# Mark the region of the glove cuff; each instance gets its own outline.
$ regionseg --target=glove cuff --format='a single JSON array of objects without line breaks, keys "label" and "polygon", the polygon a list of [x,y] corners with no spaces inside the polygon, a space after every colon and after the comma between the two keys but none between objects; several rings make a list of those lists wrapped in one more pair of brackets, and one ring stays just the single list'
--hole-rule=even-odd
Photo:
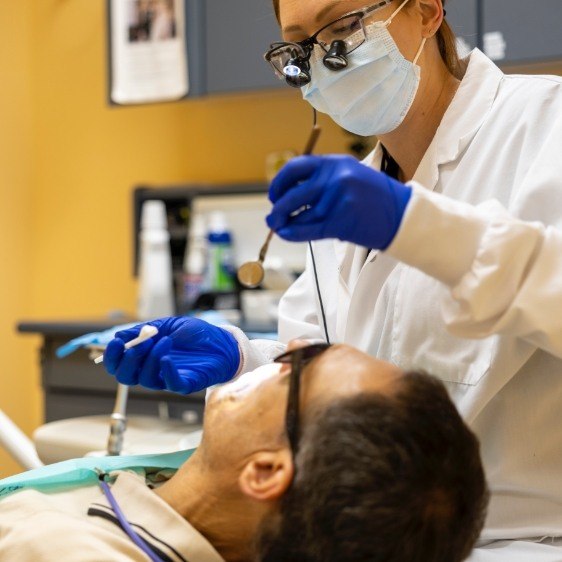
[{"label": "glove cuff", "polygon": [[235,376],[236,377],[244,373],[252,371],[259,367],[272,361],[273,357],[283,352],[286,346],[280,342],[269,340],[256,340],[250,341],[244,332],[238,328],[233,326],[221,326],[221,328],[229,332],[236,340],[238,344],[240,355],[240,364]]},{"label": "glove cuff", "polygon": [[393,222],[391,235],[384,245],[380,249],[384,251],[389,247],[396,236],[401,225],[407,207],[412,196],[412,188],[386,175],[389,189],[394,201],[394,207],[395,213]]},{"label": "glove cuff", "polygon": [[[233,336],[237,343],[240,356],[240,362],[236,371],[233,377],[234,378],[249,370],[248,365],[253,362],[252,359],[252,347],[248,338],[242,330],[234,326],[221,326],[222,329],[228,332]],[[264,364],[267,361],[263,361]],[[258,363],[258,365],[263,363]]]},{"label": "glove cuff", "polygon": [[412,195],[412,189],[411,187],[391,178],[390,179],[393,185],[397,207],[397,211],[401,222]]}]

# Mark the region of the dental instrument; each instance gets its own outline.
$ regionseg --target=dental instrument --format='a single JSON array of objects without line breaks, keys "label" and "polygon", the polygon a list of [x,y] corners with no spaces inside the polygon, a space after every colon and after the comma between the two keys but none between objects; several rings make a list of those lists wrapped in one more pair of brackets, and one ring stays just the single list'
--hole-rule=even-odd
[{"label": "dental instrument", "polygon": [[[123,384],[118,384],[116,398],[114,408],[110,420],[110,431],[107,446],[107,456],[119,456],[122,451],[125,431],[127,426],[126,409],[128,397],[129,387]],[[143,326],[138,336],[125,344],[125,349],[129,349],[138,345],[152,338],[158,334],[158,328],[148,324]],[[100,364],[103,360],[103,354],[94,360],[95,364]]]},{"label": "dental instrument", "polygon": [[[156,327],[150,325],[146,325],[142,327],[139,336],[125,344],[125,349],[129,349],[138,345],[157,335],[158,331]],[[103,361],[103,354],[94,360],[94,364],[101,364]]]},{"label": "dental instrument", "polygon": [[[244,263],[238,270],[238,280],[244,287],[252,289],[258,287],[263,281],[265,274],[265,270],[263,265],[269,246],[274,234],[274,230],[272,228],[269,232],[265,242],[260,250],[258,260]],[[321,132],[321,130],[316,123],[316,111],[314,117],[314,123],[304,150],[302,155],[310,155],[313,151]]]}]

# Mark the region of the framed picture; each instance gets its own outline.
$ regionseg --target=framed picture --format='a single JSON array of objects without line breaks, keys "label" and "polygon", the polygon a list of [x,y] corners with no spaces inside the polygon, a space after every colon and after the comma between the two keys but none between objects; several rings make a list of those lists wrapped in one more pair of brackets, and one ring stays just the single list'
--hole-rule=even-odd
[{"label": "framed picture", "polygon": [[109,92],[110,102],[121,105],[151,103],[180,100],[188,95],[189,89],[188,55],[186,33],[185,0],[108,0],[110,79]]}]

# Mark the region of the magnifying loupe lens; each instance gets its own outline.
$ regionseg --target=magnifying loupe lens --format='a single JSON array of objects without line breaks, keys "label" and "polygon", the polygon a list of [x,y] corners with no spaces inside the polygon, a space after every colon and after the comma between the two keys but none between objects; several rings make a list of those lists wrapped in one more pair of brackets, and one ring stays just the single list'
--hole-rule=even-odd
[{"label": "magnifying loupe lens", "polygon": [[286,79],[287,84],[295,88],[300,88],[310,83],[311,79],[309,74],[305,71],[301,71],[298,76],[291,77],[287,76]]},{"label": "magnifying loupe lens", "polygon": [[290,59],[283,69],[283,74],[288,85],[295,88],[300,88],[309,83],[311,79],[306,61],[302,61]]},{"label": "magnifying loupe lens", "polygon": [[283,69],[283,74],[287,77],[291,77],[291,78],[299,76],[299,75],[301,71],[299,67],[294,64],[287,64]]},{"label": "magnifying loupe lens", "polygon": [[270,63],[279,77],[284,79],[289,86],[299,88],[309,83],[311,79],[310,77],[309,66],[306,59],[307,54],[301,46],[295,43],[285,43],[273,48],[266,54],[266,58]]},{"label": "magnifying loupe lens", "polygon": [[335,40],[332,44],[328,52],[323,58],[324,65],[331,70],[334,71],[342,70],[348,66],[346,42],[339,40]]}]

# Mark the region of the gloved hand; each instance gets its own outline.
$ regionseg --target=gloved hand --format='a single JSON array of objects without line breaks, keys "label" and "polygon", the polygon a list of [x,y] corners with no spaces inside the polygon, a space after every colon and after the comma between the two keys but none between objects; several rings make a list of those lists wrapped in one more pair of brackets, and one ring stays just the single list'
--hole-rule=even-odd
[{"label": "gloved hand", "polygon": [[160,390],[164,389],[183,394],[189,394],[229,380],[236,374],[240,363],[240,353],[236,339],[227,331],[195,318],[183,317],[171,317],[148,322],[148,324],[158,328],[158,334],[152,338],[131,349],[125,350],[125,343],[138,336],[143,324],[117,333],[115,337],[109,344],[104,354],[104,364],[107,371],[116,377],[120,383],[128,385],[141,385],[151,389]]},{"label": "gloved hand", "polygon": [[301,156],[290,161],[274,179],[270,187],[269,196],[274,205],[271,213],[267,218],[268,225],[286,240],[298,242],[330,238],[336,238],[372,249],[386,250],[396,235],[412,192],[411,188],[359,162],[350,156],[331,155],[327,156]]}]

